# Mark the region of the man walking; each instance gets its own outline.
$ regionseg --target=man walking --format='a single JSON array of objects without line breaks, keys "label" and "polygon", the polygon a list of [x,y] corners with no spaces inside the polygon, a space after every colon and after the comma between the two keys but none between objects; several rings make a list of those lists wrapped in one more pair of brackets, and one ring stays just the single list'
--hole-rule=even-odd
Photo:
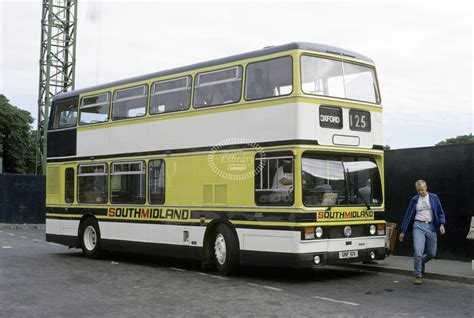
[{"label": "man walking", "polygon": [[416,190],[418,194],[412,198],[406,211],[401,227],[401,232],[398,240],[403,241],[408,228],[413,222],[414,265],[415,279],[414,283],[418,285],[422,283],[421,277],[424,272],[425,265],[428,261],[436,256],[437,244],[437,230],[439,229],[441,235],[445,235],[445,214],[437,194],[427,192],[427,183],[423,180],[418,180],[415,184]]}]

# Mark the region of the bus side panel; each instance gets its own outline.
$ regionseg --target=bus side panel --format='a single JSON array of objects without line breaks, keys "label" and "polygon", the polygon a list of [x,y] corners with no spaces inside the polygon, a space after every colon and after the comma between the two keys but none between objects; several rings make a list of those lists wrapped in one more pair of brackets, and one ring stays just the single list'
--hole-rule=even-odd
[{"label": "bus side panel", "polygon": [[49,234],[58,235],[62,235],[63,224],[63,220],[60,219],[46,218],[46,233]]},{"label": "bus side panel", "polygon": [[157,244],[164,244],[176,246],[184,245],[198,247],[202,247],[206,227],[164,224],[158,224],[114,222],[108,222],[100,221],[99,223],[101,230],[102,239],[106,240],[129,241]]},{"label": "bus side panel", "polygon": [[[110,222],[108,225],[109,229],[108,233],[102,235],[102,239],[108,239],[123,240],[147,242],[147,224],[140,223]],[[100,222],[102,224],[106,222]]]},{"label": "bus side panel", "polygon": [[[46,241],[60,244],[65,245],[71,247],[77,247],[77,228],[80,220],[75,221],[73,220],[65,220],[50,218],[46,218]],[[65,233],[64,228],[64,223],[66,222],[70,224],[66,228],[68,229]],[[72,225],[72,223],[76,223],[78,225]],[[75,227],[76,231],[72,230]]]},{"label": "bus side panel", "polygon": [[194,246],[199,247],[203,247],[204,235],[207,227],[199,226],[187,226],[173,225],[153,224],[149,224],[148,227],[148,241],[152,243],[157,243],[172,244]]},{"label": "bus side panel", "polygon": [[111,222],[100,222],[101,228],[105,226],[109,228],[102,236],[102,248],[107,250],[114,251],[140,253],[181,258],[201,259],[203,256],[203,240],[206,227],[176,225],[158,224]]},{"label": "bus side panel", "polygon": [[58,157],[75,156],[76,154],[76,140],[77,142],[76,134],[77,136],[76,128],[71,129],[56,131],[48,131],[47,139],[48,137],[47,150],[47,154],[48,158]]},{"label": "bus side panel", "polygon": [[62,234],[66,236],[72,236],[76,237],[78,236],[80,220],[63,220],[63,223]]},{"label": "bus side panel", "polygon": [[264,230],[254,229],[236,228],[239,237],[240,247],[241,250],[259,251],[266,252],[294,253],[296,249],[295,243],[300,237],[300,232],[292,231]]},{"label": "bus side panel", "polygon": [[[238,143],[244,143],[249,141],[259,143],[307,138],[314,139],[314,122],[307,136],[298,136],[297,121],[297,110],[298,104],[292,102],[279,105],[271,106],[271,116],[269,116],[270,107],[256,107],[245,109],[234,109],[224,112],[213,109],[207,113],[169,120],[156,120],[145,122],[132,122],[121,125],[103,126],[99,129],[78,129],[77,136],[77,156],[90,156],[111,155],[123,153],[137,153],[161,150],[170,150],[206,147],[214,147],[230,141]],[[183,134],[183,129],[189,132]]]}]

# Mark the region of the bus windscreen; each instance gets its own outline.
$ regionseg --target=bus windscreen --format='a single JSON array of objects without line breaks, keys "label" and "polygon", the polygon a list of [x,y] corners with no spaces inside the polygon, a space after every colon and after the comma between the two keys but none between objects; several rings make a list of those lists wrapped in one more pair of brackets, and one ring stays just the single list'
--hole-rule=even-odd
[{"label": "bus windscreen", "polygon": [[309,153],[303,156],[302,163],[303,201],[306,206],[365,206],[380,205],[382,202],[382,192],[380,175],[376,162],[371,157],[353,156],[323,156]]},{"label": "bus windscreen", "polygon": [[305,94],[318,95],[348,99],[374,103],[380,103],[375,73],[374,69],[370,67],[331,59],[303,55],[301,58],[302,89]]}]

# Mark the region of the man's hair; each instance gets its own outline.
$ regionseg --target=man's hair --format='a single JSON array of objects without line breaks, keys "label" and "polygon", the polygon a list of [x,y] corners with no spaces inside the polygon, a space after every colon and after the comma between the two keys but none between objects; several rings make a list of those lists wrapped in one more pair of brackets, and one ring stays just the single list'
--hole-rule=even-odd
[{"label": "man's hair", "polygon": [[421,179],[419,181],[418,179],[415,183],[415,187],[424,186],[426,186],[426,181],[425,181]]}]

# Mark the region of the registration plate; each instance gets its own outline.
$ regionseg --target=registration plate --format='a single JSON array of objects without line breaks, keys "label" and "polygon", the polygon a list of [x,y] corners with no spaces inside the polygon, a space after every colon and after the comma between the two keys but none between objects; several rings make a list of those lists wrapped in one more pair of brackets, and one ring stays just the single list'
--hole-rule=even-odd
[{"label": "registration plate", "polygon": [[341,251],[343,252],[339,252],[339,259],[343,259],[354,258],[358,257],[358,251]]}]

